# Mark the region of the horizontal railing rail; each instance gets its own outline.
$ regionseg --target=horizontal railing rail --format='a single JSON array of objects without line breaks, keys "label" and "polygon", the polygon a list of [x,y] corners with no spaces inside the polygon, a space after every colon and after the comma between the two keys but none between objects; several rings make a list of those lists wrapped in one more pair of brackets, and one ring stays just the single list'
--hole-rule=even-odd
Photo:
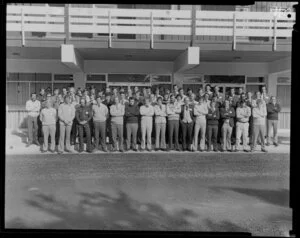
[{"label": "horizontal railing rail", "polygon": [[[7,8],[7,31],[11,32],[15,31],[24,33],[27,32],[65,33],[65,23],[68,22],[69,34],[78,33],[108,34],[110,38],[113,34],[143,34],[150,35],[152,40],[154,35],[175,35],[190,36],[192,32],[192,11],[186,10],[118,9],[110,8],[82,8],[70,7],[66,17],[64,7],[34,6],[13,6],[9,5]],[[275,38],[280,37],[290,38],[292,34],[292,29],[295,22],[295,12],[277,15],[272,12],[248,12],[226,11],[196,11],[195,32],[196,36],[232,36],[234,42],[237,37],[271,37]]]}]

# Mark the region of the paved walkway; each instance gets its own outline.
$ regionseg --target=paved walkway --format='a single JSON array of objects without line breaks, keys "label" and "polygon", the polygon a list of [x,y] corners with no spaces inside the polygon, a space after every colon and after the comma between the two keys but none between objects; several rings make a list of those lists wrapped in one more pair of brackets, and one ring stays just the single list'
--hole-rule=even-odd
[{"label": "paved walkway", "polygon": [[[40,154],[40,147],[35,145],[29,146],[31,147],[26,148],[27,138],[27,130],[12,130],[6,129],[6,154]],[[272,145],[267,147],[268,153],[290,153],[290,143],[289,130],[280,130],[279,133],[279,140],[280,146],[276,147]],[[178,151],[162,152],[163,151],[157,152],[154,151],[150,152],[147,151],[143,152],[136,152],[130,151],[125,153],[143,154],[141,153],[178,153],[182,154],[189,153],[194,153],[192,152],[176,152]],[[258,144],[256,151],[253,153],[264,153],[260,151],[260,147]],[[95,154],[103,154],[106,152],[99,151]],[[204,153],[222,153],[220,152],[215,152],[201,152]],[[44,154],[52,154],[51,152],[47,152]],[[72,150],[74,150],[74,146],[71,146]],[[74,154],[79,154],[76,150]],[[241,151],[236,153],[246,153]],[[83,152],[84,155],[89,153]],[[120,153],[119,151],[114,153]],[[231,153],[229,152],[223,152],[226,153]]]}]

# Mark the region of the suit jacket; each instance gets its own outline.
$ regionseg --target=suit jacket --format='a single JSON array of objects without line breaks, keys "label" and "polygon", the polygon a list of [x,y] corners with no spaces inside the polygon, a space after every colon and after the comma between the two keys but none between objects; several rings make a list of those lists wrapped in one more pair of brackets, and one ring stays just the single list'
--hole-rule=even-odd
[{"label": "suit jacket", "polygon": [[[194,121],[194,114],[193,116],[194,105],[190,104],[188,105],[191,119]],[[180,120],[182,121],[184,119],[184,115],[185,105],[182,105],[181,107]]]},{"label": "suit jacket", "polygon": [[229,119],[229,124],[232,128],[234,125],[235,109],[233,107],[229,107],[228,111],[227,109],[226,111],[225,107],[222,107],[220,110],[220,115],[222,119],[222,125],[223,125],[226,119]]}]

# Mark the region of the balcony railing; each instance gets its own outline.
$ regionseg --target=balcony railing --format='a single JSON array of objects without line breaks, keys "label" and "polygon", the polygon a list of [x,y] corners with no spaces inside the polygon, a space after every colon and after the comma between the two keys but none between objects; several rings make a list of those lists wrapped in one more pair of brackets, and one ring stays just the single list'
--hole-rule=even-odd
[{"label": "balcony railing", "polygon": [[[56,35],[51,33],[55,33],[61,37],[65,37],[67,27],[68,29],[68,34],[81,33],[100,34],[107,35],[110,42],[113,37],[117,34],[145,34],[153,43],[154,35],[191,36],[192,32],[192,12],[189,10],[159,10],[127,9],[89,8],[80,8],[70,7],[67,15],[64,7],[32,6],[7,6],[7,32],[21,32],[24,39],[25,32],[42,32],[47,34],[46,37],[50,37]],[[278,37],[291,38],[293,25],[295,22],[295,12],[275,16],[274,12],[246,12],[224,11],[196,11],[195,36],[230,36],[235,44],[237,37],[266,37],[273,38],[275,42]]]}]

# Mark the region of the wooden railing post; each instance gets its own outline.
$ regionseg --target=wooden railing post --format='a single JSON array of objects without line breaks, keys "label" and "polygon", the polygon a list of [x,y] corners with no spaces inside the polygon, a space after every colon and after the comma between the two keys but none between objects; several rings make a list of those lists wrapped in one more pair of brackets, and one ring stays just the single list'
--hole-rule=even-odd
[{"label": "wooden railing post", "polygon": [[277,41],[277,16],[275,13],[274,18],[274,26],[273,35],[274,39],[273,44],[273,51],[276,51]]},{"label": "wooden railing post", "polygon": [[153,39],[154,41],[153,32],[153,13],[151,10],[150,15],[150,48],[152,49],[154,48],[154,44]]},{"label": "wooden railing post", "polygon": [[22,46],[25,46],[25,39],[24,24],[24,17],[23,6],[21,9],[21,34],[22,42]]},{"label": "wooden railing post", "polygon": [[191,39],[190,46],[194,46],[196,38],[196,5],[192,5],[191,20]]},{"label": "wooden railing post", "polygon": [[233,45],[232,49],[235,50],[236,50],[236,14],[234,11],[233,16]]},{"label": "wooden railing post", "polygon": [[108,47],[111,48],[111,12],[112,11],[108,10],[108,23],[109,37]]},{"label": "wooden railing post", "polygon": [[68,44],[70,41],[70,32],[69,28],[70,24],[69,23],[70,17],[69,10],[70,6],[69,4],[65,4],[65,26],[64,24],[65,28],[65,44]]}]

